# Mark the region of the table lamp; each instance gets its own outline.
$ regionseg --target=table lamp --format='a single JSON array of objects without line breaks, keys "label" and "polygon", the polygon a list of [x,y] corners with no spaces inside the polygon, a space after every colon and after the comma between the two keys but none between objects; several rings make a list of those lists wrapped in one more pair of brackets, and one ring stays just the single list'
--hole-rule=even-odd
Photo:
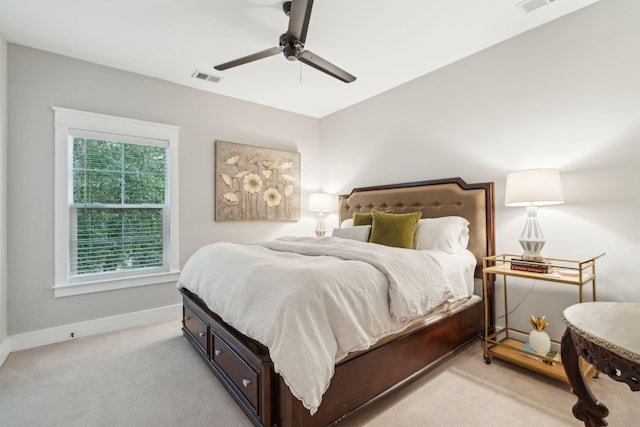
[{"label": "table lamp", "polygon": [[325,213],[331,213],[334,209],[334,203],[335,195],[324,193],[311,193],[309,197],[309,203],[308,207],[309,211],[316,212],[318,213],[318,220],[316,230],[315,232],[317,237],[321,237],[325,235],[324,218]]},{"label": "table lamp", "polygon": [[524,251],[522,256],[524,260],[540,261],[544,259],[540,253],[546,242],[537,218],[538,206],[559,204],[563,203],[563,193],[560,175],[560,171],[553,169],[533,169],[508,173],[506,178],[505,201],[505,206],[527,206],[527,218],[519,241]]}]

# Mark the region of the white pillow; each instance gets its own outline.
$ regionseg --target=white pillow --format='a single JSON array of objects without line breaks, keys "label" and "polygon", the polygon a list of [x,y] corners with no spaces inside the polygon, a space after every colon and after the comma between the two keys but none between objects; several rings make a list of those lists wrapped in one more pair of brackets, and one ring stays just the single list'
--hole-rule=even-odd
[{"label": "white pillow", "polygon": [[359,241],[364,242],[368,242],[370,234],[371,229],[371,225],[366,225],[362,226],[359,226],[343,228],[337,228],[333,230],[332,235],[333,237],[337,237],[345,239],[350,239]]},{"label": "white pillow", "polygon": [[353,219],[351,218],[347,219],[346,219],[340,223],[340,228],[348,228],[353,227]]},{"label": "white pillow", "polygon": [[414,239],[415,250],[440,250],[452,253],[456,253],[467,248],[469,239],[469,222],[464,218],[456,216],[449,216],[445,217],[420,219],[418,223]]}]

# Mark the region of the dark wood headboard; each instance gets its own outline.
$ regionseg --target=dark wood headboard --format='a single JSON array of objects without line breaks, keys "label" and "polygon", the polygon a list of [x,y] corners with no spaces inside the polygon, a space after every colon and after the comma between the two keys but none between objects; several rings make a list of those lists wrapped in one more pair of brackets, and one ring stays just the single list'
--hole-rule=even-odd
[{"label": "dark wood headboard", "polygon": [[430,218],[448,216],[460,216],[466,218],[469,222],[470,235],[468,249],[475,255],[477,262],[475,277],[481,278],[483,257],[495,255],[494,200],[493,182],[468,184],[460,178],[444,179],[358,188],[353,189],[350,194],[339,196],[339,210],[340,222],[351,217],[358,212],[369,212],[373,209],[379,210],[392,209],[394,213],[422,212],[422,218]]}]

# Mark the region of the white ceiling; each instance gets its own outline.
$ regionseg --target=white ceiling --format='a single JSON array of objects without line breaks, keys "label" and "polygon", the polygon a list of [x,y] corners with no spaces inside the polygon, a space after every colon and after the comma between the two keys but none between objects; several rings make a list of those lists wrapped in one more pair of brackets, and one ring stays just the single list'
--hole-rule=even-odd
[{"label": "white ceiling", "polygon": [[[298,62],[290,62],[278,55],[221,72],[213,70],[214,65],[275,46],[288,25],[288,18],[281,10],[282,1],[268,0],[0,0],[0,31],[7,41],[141,74],[220,94],[314,117],[322,117],[405,83],[467,56],[593,3],[599,0],[525,0],[529,2],[549,2],[529,13],[524,13],[519,5],[523,0],[318,0],[314,3],[305,48],[334,63],[357,77],[355,82],[346,84]],[[205,82],[191,77],[196,69],[222,77],[219,83]]]}]

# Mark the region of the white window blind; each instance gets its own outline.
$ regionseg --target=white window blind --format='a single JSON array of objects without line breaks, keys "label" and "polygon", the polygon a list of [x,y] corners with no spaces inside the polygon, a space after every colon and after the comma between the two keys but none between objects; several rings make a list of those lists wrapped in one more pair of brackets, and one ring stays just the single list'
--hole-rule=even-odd
[{"label": "white window blind", "polygon": [[77,137],[83,133],[72,130],[69,139],[72,156],[70,175],[72,186],[72,199],[70,205],[70,272],[72,280],[80,276],[90,275],[119,274],[123,272],[144,269],[148,271],[168,271],[166,240],[168,221],[163,220],[168,216],[167,191],[167,148],[154,143],[146,145],[119,142],[124,138],[114,135],[98,139]]}]

